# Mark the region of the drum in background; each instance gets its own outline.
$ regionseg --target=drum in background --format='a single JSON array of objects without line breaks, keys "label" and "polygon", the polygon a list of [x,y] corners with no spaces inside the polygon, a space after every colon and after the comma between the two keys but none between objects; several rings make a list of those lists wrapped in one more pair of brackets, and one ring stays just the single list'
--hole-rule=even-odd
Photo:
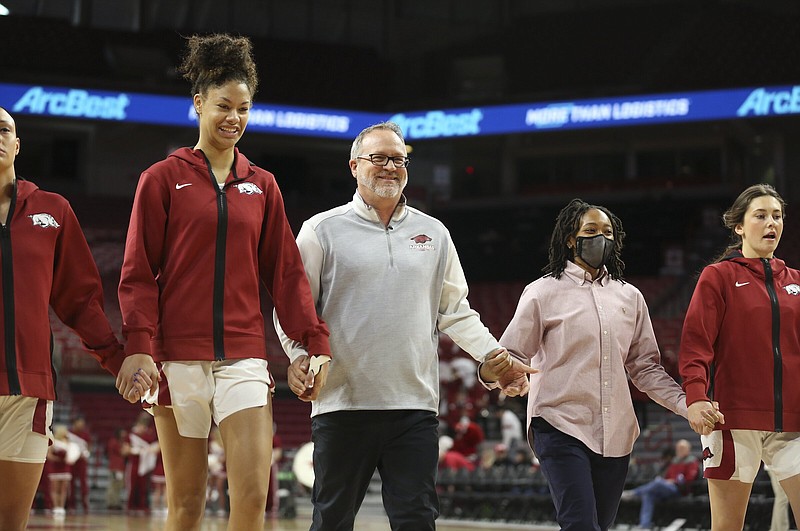
[{"label": "drum in background", "polygon": [[313,487],[314,480],[313,457],[313,442],[308,442],[300,447],[295,455],[293,462],[292,470],[298,482],[302,485],[309,488]]}]

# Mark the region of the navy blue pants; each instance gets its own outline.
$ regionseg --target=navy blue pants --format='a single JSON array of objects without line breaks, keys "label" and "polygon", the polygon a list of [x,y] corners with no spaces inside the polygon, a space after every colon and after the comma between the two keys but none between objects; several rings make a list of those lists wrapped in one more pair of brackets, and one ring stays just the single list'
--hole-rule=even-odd
[{"label": "navy blue pants", "polygon": [[433,531],[440,510],[435,487],[438,458],[438,422],[435,413],[415,410],[343,411],[317,415],[312,420],[313,462],[315,480],[312,492],[313,514],[311,531],[349,531],[353,529],[355,517],[362,503],[374,471],[378,470],[381,478],[383,503],[393,531]]},{"label": "navy blue pants", "polygon": [[591,451],[579,440],[556,429],[540,417],[533,417],[531,425],[534,448],[547,481],[556,510],[557,521],[563,531],[605,531],[613,525],[626,479],[630,456],[618,457],[604,457]]}]

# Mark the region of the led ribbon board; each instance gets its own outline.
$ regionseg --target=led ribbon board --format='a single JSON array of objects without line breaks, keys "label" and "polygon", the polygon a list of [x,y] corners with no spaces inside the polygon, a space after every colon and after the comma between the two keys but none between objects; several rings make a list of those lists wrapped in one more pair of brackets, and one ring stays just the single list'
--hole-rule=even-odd
[{"label": "led ribbon board", "polygon": [[[397,122],[410,140],[538,132],[732,119],[800,114],[800,86],[791,86],[749,88],[580,100],[564,102],[545,102],[452,109],[425,110],[388,114],[288,106],[256,103],[251,110],[247,129],[255,132],[352,140],[365,127],[387,119]],[[0,83],[0,104],[14,114],[20,114],[191,127],[197,127],[191,98],[185,97]]]}]

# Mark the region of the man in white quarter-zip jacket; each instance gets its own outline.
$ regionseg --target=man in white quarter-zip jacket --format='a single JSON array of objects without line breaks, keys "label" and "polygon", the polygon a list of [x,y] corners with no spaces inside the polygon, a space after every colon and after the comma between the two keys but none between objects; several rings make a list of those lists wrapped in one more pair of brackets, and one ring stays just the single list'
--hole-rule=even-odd
[{"label": "man in white quarter-zip jacket", "polygon": [[358,187],[351,202],[314,216],[303,224],[297,239],[319,316],[330,327],[333,362],[326,356],[309,357],[299,344],[284,336],[276,319],[276,329],[292,362],[288,376],[289,387],[302,399],[312,401],[312,432],[315,479],[312,495],[314,509],[311,530],[353,530],[354,520],[376,467],[381,474],[383,503],[394,531],[432,531],[439,512],[435,484],[438,455],[437,413],[439,400],[438,333],[445,332],[457,345],[481,362],[480,375],[484,382],[493,382],[510,368],[530,373],[537,372],[508,355],[468,305],[466,279],[448,230],[440,221],[406,204],[402,191],[407,184],[409,159],[401,129],[390,121],[365,128],[352,143],[349,165]]}]

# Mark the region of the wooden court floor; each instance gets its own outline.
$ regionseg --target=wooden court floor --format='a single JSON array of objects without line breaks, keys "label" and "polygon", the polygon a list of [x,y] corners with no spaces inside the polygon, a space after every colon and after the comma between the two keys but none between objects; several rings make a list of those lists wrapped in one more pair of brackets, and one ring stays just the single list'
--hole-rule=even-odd
[{"label": "wooden court floor", "polygon": [[[160,531],[164,529],[165,516],[137,516],[118,514],[110,514],[68,515],[60,520],[49,515],[36,514],[30,517],[28,530],[65,530],[152,531]],[[514,531],[518,530],[537,531],[545,531],[557,530],[558,526],[535,526],[531,524],[519,525],[494,522],[462,522],[450,520],[438,520],[437,531],[473,531],[481,529],[503,530]],[[294,519],[277,519],[265,520],[264,530],[277,531],[308,531],[310,524],[310,516],[302,515]],[[354,531],[390,531],[387,519],[384,515],[359,514]],[[206,516],[201,531],[227,531],[227,521],[224,517]]]}]

